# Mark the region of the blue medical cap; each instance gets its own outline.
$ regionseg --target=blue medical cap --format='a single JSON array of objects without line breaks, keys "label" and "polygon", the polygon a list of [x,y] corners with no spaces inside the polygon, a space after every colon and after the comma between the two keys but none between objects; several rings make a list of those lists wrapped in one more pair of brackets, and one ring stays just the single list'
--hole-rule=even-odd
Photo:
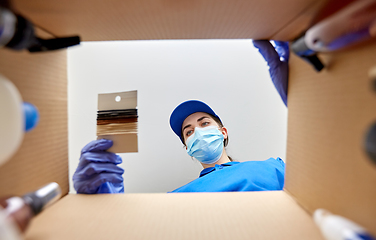
[{"label": "blue medical cap", "polygon": [[182,132],[182,125],[185,119],[190,115],[197,112],[202,112],[210,114],[217,118],[221,121],[219,117],[215,113],[208,105],[200,101],[196,100],[189,100],[182,103],[175,108],[172,113],[170,117],[170,125],[175,134],[180,138],[183,143]]}]

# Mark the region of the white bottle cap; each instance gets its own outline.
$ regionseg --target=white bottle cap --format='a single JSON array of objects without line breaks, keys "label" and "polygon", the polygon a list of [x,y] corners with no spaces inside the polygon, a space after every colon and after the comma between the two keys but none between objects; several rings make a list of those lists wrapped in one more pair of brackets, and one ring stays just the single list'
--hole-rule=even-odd
[{"label": "white bottle cap", "polygon": [[23,239],[18,227],[11,218],[8,217],[8,213],[0,206],[0,240],[21,240]]},{"label": "white bottle cap", "polygon": [[314,222],[315,222],[317,226],[321,226],[323,222],[325,217],[331,214],[330,212],[324,209],[318,209],[314,212],[313,219],[314,217]]}]

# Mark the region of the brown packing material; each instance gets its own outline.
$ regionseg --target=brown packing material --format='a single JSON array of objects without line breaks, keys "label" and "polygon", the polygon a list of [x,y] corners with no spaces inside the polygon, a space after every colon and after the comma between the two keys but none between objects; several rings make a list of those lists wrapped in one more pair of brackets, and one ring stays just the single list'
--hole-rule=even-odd
[{"label": "brown packing material", "polygon": [[328,1],[316,1],[311,4],[304,9],[301,14],[300,14],[290,22],[271,37],[270,39],[285,40],[291,41],[291,40],[296,38],[306,31],[309,27],[314,25],[330,15],[335,13],[341,9],[345,7],[352,2],[357,0],[330,0]]},{"label": "brown packing material", "polygon": [[34,220],[26,236],[26,240],[36,239],[43,240],[89,239],[93,240],[112,239],[159,239],[163,240],[170,239],[217,239],[289,239],[322,240],[320,233],[308,214],[298,206],[290,196],[281,190],[273,192],[201,193],[159,194],[128,194],[106,195],[68,195]]},{"label": "brown packing material", "polygon": [[[113,0],[95,0],[87,1],[67,0],[63,1],[57,0],[13,0],[15,7],[37,24],[42,26],[57,35],[79,34],[84,41],[131,40],[156,39],[199,39],[270,38],[276,34],[281,39],[292,39],[310,24],[310,19],[315,16],[310,9],[314,8],[316,13],[319,3],[327,2],[323,0],[285,0],[281,1],[267,0],[163,0],[139,0],[135,1]],[[295,26],[290,28],[291,23]]]},{"label": "brown packing material", "polygon": [[288,41],[297,37],[302,33],[310,26],[311,26],[312,22],[316,15],[319,10],[326,7],[325,5],[327,1],[314,1],[314,2],[305,8],[303,12],[286,25],[273,35],[270,39],[272,39]]},{"label": "brown packing material", "polygon": [[307,63],[292,55],[290,63],[288,132],[287,159],[285,188],[300,204],[311,212],[320,207],[352,219],[370,230],[376,235],[376,165],[372,164],[365,152],[363,146],[366,133],[371,124],[376,121],[376,93],[372,87],[372,82],[368,75],[369,70],[376,65],[376,43],[374,42],[335,53],[321,55],[328,67],[318,74]]},{"label": "brown packing material", "polygon": [[0,72],[14,83],[20,92],[24,100],[33,103],[39,109],[40,117],[40,121],[37,127],[33,130],[25,135],[21,146],[18,152],[4,165],[0,167],[0,190],[1,196],[14,194],[19,195],[37,189],[48,182],[57,181],[62,189],[63,194],[67,194],[69,186],[68,182],[67,113],[67,84],[66,51],[57,51],[52,53],[34,54],[13,52],[9,50],[0,50]]}]

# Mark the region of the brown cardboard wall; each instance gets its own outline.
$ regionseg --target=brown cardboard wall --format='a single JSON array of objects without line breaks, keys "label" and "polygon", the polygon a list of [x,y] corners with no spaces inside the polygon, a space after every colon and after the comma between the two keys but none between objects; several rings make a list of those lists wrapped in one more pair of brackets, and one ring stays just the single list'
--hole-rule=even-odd
[{"label": "brown cardboard wall", "polygon": [[325,8],[325,4],[329,1],[315,1],[304,9],[304,10],[291,21],[282,28],[277,32],[270,38],[269,39],[281,40],[286,41],[290,41],[295,38],[297,37],[313,24],[312,23],[312,22],[317,14],[321,9]]},{"label": "brown cardboard wall", "polygon": [[290,64],[290,75],[288,107],[289,108],[286,176],[285,189],[312,213],[316,208],[325,208],[335,213],[350,218],[368,228],[376,235],[376,165],[371,163],[365,152],[363,147],[365,135],[372,123],[376,121],[376,93],[368,76],[370,68],[376,66],[376,43],[374,42],[340,52],[327,54],[322,56],[328,67],[318,74],[306,63],[293,55]]},{"label": "brown cardboard wall", "polygon": [[34,219],[26,235],[26,240],[38,239],[42,240],[53,239],[57,240],[76,239],[86,239],[97,240],[109,239],[113,240],[120,239],[153,239],[157,240],[194,239],[212,240],[231,239],[256,239],[323,240],[319,231],[312,219],[289,195],[282,191],[272,192],[245,192],[223,193],[187,193],[165,194],[132,194],[68,195]]},{"label": "brown cardboard wall", "polygon": [[6,50],[0,50],[0,73],[5,76],[14,83],[20,92],[24,100],[32,103],[38,107],[40,115],[40,121],[38,126],[30,132],[26,133],[22,144],[19,150],[12,159],[4,165],[0,167],[0,195],[15,194],[19,195],[35,189],[49,182],[56,181],[61,186],[64,194],[68,193],[68,164],[67,133],[67,64],[66,51],[59,51],[48,53],[31,54],[26,52],[17,52]]},{"label": "brown cardboard wall", "polygon": [[[64,35],[79,34],[84,41],[129,40],[162,39],[211,39],[270,38],[277,33],[281,39],[291,39],[307,27],[318,6],[327,0],[285,0],[281,1],[267,0],[260,1],[256,0],[139,0],[135,1],[113,0],[94,0],[88,1],[67,0],[63,1],[55,0],[13,0],[14,7],[37,24],[59,36]],[[297,19],[291,28],[284,28]]]}]

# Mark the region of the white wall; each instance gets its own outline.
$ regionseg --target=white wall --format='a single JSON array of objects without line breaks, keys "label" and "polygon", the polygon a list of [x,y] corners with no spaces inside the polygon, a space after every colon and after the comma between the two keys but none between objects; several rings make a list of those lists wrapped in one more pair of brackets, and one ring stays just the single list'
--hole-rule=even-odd
[{"label": "white wall", "polygon": [[[286,152],[287,110],[274,87],[270,79],[266,63],[252,44],[251,40],[173,40],[165,41],[84,42],[79,46],[68,50],[69,163],[71,179],[77,165],[81,148],[96,137],[97,94],[133,90],[138,90],[139,132],[139,152],[122,154],[124,173],[125,192],[131,193],[150,192],[168,192],[198,177],[202,167],[188,156],[181,142],[169,127],[169,117],[173,109],[180,103],[189,99],[198,99],[208,103],[221,118],[224,124],[228,128],[230,141],[227,151],[230,156],[239,161],[256,160],[264,160],[270,157],[280,157],[284,159]],[[71,183],[71,192],[75,192]]]}]

